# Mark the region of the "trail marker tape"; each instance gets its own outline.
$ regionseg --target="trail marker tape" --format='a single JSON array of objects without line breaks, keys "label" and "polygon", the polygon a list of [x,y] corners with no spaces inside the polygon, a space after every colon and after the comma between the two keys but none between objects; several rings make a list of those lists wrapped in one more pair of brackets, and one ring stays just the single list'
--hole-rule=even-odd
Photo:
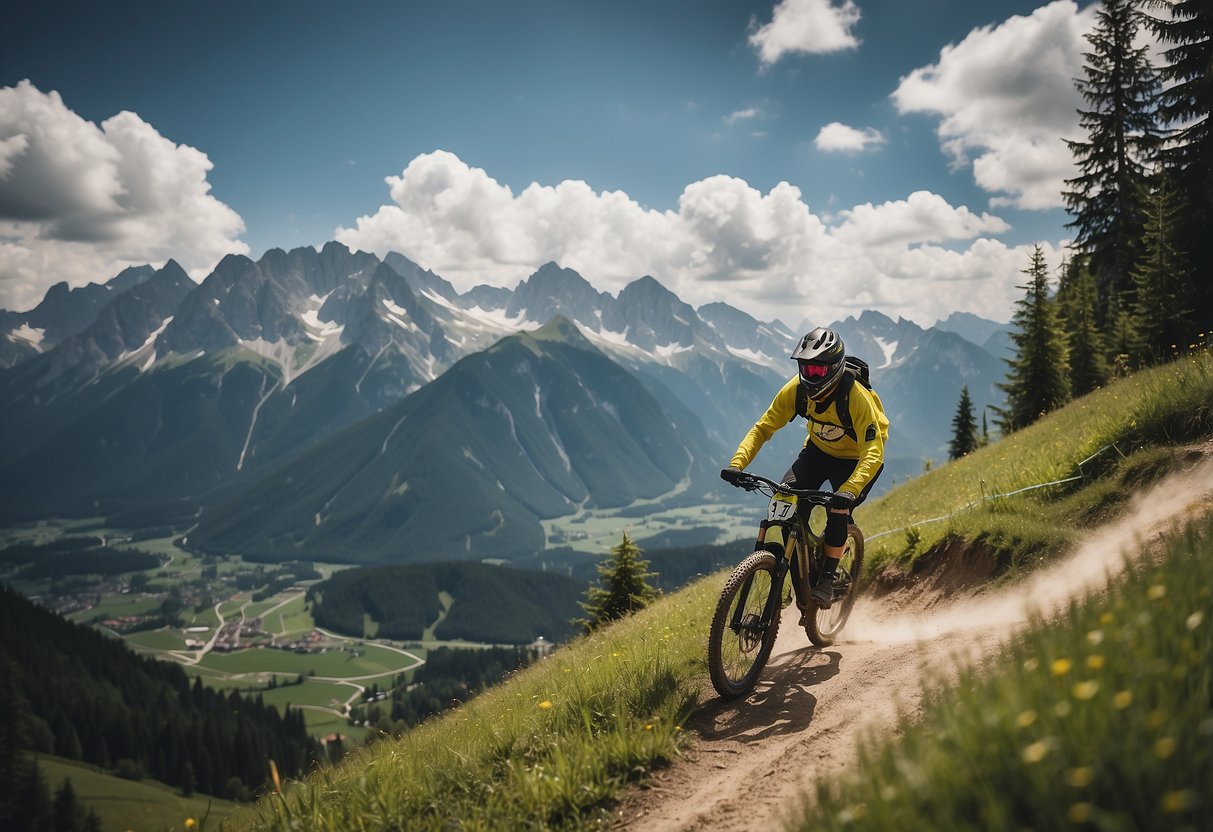
[{"label": "trail marker tape", "polygon": [[[1008,492],[985,495],[948,514],[914,523],[898,528],[888,530],[866,537],[867,542],[887,535],[903,532],[909,529],[949,519],[988,500],[1003,498],[1038,489],[1086,479],[1083,467],[1105,451],[1116,450],[1123,459],[1124,455],[1113,443],[1101,448],[1082,461],[1077,464],[1079,475],[1068,478],[1027,486]],[[981,483],[984,492],[984,479]]]}]

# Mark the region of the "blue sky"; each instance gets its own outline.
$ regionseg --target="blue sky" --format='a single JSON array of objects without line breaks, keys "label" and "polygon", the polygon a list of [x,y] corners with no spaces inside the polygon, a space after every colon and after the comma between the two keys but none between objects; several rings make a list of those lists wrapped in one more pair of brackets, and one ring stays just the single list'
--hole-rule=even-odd
[{"label": "blue sky", "polygon": [[339,10],[329,2],[44,2],[7,12],[0,38],[0,307],[28,308],[53,281],[102,281],[130,263],[177,259],[199,280],[223,254],[341,241],[382,254],[394,248],[466,289],[480,281],[510,286],[549,258],[569,265],[609,292],[648,272],[694,304],[723,299],[761,318],[839,318],[867,307],[929,323],[956,308],[1006,320],[1030,243],[1043,242],[1054,264],[1068,235],[1059,197],[1064,134],[1078,101],[1073,89],[1092,9],[1073,3],[835,0],[740,2],[367,2]]}]

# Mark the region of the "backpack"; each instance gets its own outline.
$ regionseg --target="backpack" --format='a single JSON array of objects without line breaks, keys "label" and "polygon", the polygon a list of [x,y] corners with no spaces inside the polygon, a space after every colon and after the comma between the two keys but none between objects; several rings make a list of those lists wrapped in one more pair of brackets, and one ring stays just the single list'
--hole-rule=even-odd
[{"label": "backpack", "polygon": [[[870,381],[870,369],[868,363],[858,357],[847,355],[845,359],[843,377],[832,397],[842,427],[847,435],[858,442],[849,410],[849,395],[853,384],[857,381],[870,391],[874,390]],[[798,416],[812,421],[809,411],[810,401],[807,392],[802,385],[797,385],[795,412],[790,422]],[[873,396],[877,407],[883,413],[883,405],[878,396]]]}]

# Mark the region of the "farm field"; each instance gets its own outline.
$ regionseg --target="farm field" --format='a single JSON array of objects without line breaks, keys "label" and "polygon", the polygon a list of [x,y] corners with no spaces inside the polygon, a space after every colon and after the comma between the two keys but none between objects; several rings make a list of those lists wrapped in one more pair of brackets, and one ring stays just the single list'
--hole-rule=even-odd
[{"label": "farm field", "polygon": [[[270,580],[279,566],[246,563],[238,556],[202,559],[179,547],[174,539],[168,537],[121,544],[160,556],[160,567],[121,577],[72,576],[78,588],[60,604],[72,603],[67,618],[86,624],[160,615],[168,599],[176,599],[178,624],[111,634],[123,638],[133,649],[161,660],[175,661],[210,688],[260,694],[270,704],[303,708],[308,727],[317,737],[338,733],[357,742],[367,733],[363,727],[349,725],[347,703],[360,703],[362,690],[373,683],[385,689],[398,674],[420,666],[427,651],[415,646],[407,651],[386,641],[370,642],[333,633],[318,633],[305,599],[305,587],[348,566],[312,563],[313,576],[255,601],[252,589],[239,589],[241,577],[245,586]],[[85,535],[120,541],[122,533],[104,529],[96,521],[48,522],[25,528],[0,530],[0,547],[21,543],[49,544],[61,538]],[[225,652],[214,649],[224,627],[239,623],[241,642],[292,641],[299,649],[256,646]],[[63,592],[50,581],[12,582],[27,594],[52,600]],[[165,820],[163,827],[179,827],[185,815]],[[249,580],[253,574],[266,574],[266,579]],[[378,626],[368,620],[368,631],[374,633]]]}]

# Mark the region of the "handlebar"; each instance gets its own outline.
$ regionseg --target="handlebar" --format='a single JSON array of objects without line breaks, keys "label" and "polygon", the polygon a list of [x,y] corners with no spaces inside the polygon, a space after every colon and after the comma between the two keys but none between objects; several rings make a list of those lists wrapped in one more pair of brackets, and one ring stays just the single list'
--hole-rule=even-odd
[{"label": "handlebar", "polygon": [[747,472],[741,471],[736,474],[732,480],[725,480],[736,487],[742,488],[747,491],[758,491],[771,498],[776,493],[793,496],[817,505],[826,506],[835,495],[833,492],[809,489],[800,489],[776,482],[765,477]]}]

